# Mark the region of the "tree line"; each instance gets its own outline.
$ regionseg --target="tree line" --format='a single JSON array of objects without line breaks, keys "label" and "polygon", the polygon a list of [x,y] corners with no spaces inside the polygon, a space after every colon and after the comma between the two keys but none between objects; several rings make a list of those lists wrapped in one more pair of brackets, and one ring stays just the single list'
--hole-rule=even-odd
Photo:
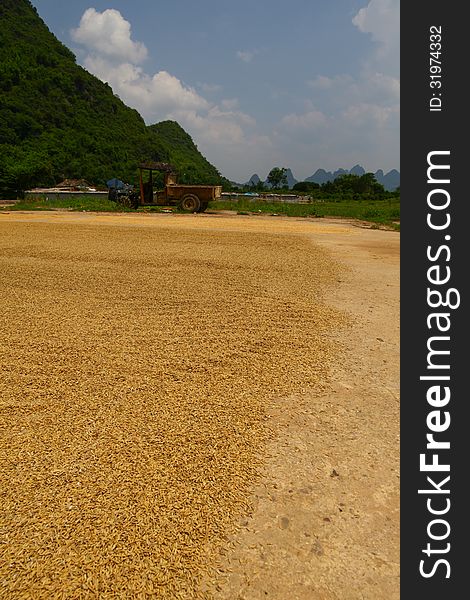
[{"label": "tree line", "polygon": [[[325,198],[340,197],[346,199],[360,199],[364,198],[377,199],[384,199],[399,196],[399,188],[392,192],[385,190],[384,186],[377,181],[373,173],[366,173],[362,175],[350,174],[342,174],[332,181],[328,181],[322,184],[308,181],[298,182],[293,186],[292,191],[302,194],[307,194],[317,198]],[[274,167],[268,175],[266,182],[260,181],[244,188],[250,191],[263,192],[276,190],[288,192],[287,169],[282,167]]]}]

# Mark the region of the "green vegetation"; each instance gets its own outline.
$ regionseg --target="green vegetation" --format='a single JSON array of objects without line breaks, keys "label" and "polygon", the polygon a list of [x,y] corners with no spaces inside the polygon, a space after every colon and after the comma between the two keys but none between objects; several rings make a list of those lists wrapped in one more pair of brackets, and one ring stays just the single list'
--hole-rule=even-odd
[{"label": "green vegetation", "polygon": [[385,194],[394,195],[386,192],[383,186],[377,182],[373,173],[366,173],[360,176],[352,174],[345,174],[338,177],[333,181],[328,181],[321,185],[321,191],[327,195],[333,195],[337,194],[345,198],[357,199],[366,197],[373,198],[382,198]]},{"label": "green vegetation", "polygon": [[400,209],[400,201],[397,197],[393,200],[332,201],[313,201],[307,204],[299,203],[292,203],[274,202],[268,199],[251,199],[241,196],[238,200],[218,201],[210,204],[210,208],[236,211],[240,214],[247,214],[260,212],[269,214],[273,213],[296,217],[341,217],[357,219],[388,226],[399,231]]},{"label": "green vegetation", "polygon": [[[306,197],[307,203],[292,203],[274,202],[269,197],[263,198],[251,198],[239,196],[238,201],[221,201],[210,206],[216,208],[234,210],[240,214],[255,213],[273,213],[299,217],[344,217],[362,220],[399,229],[400,211],[400,191],[390,192],[386,191],[382,185],[377,182],[373,173],[366,173],[361,176],[350,174],[341,175],[333,181],[322,184],[304,181],[296,183],[291,191],[285,189],[281,191],[295,194]],[[282,185],[282,177],[284,169],[275,168],[271,172],[275,171],[272,184]],[[256,191],[267,192],[261,181],[261,185],[251,186],[245,186],[244,191]]]},{"label": "green vegetation", "polygon": [[367,198],[372,199],[383,199],[394,198],[398,196],[399,192],[387,192],[383,186],[377,182],[374,173],[366,173],[360,176],[353,174],[347,174],[341,175],[333,181],[329,181],[322,184],[304,181],[296,183],[293,187],[293,192],[310,193],[317,199],[321,199],[334,200],[338,198],[342,200],[359,200]]},{"label": "green vegetation", "polygon": [[148,129],[157,136],[167,157],[168,162],[176,166],[178,171],[178,182],[182,184],[197,184],[218,185],[222,183],[226,184],[230,183],[220,176],[218,172],[205,158],[200,152],[190,136],[175,121],[165,121],[150,126]]},{"label": "green vegetation", "polygon": [[47,195],[32,198],[28,198],[21,200],[15,204],[2,209],[8,211],[15,210],[60,210],[83,211],[125,212],[134,212],[133,209],[125,207],[114,202],[109,201],[107,195],[91,195],[84,194],[80,196],[74,196],[62,198],[56,198],[45,196]]},{"label": "green vegetation", "polygon": [[284,168],[274,167],[268,175],[267,180],[268,184],[274,189],[278,189],[285,188],[288,184],[286,170],[288,169]]},{"label": "green vegetation", "polygon": [[304,192],[306,193],[318,190],[321,188],[321,185],[315,182],[303,181],[304,182],[299,182],[294,185],[292,189],[296,192]]},{"label": "green vegetation", "polygon": [[0,195],[14,198],[23,190],[35,186],[49,186],[68,178],[83,178],[95,185],[102,185],[109,179],[116,176],[125,181],[136,183],[138,163],[144,160],[172,161],[187,183],[211,182],[218,183],[225,182],[218,172],[199,152],[191,139],[177,123],[168,121],[147,127],[138,112],[128,107],[115,95],[110,87],[77,65],[73,53],[54,37],[28,0],[2,0],[0,4]]}]

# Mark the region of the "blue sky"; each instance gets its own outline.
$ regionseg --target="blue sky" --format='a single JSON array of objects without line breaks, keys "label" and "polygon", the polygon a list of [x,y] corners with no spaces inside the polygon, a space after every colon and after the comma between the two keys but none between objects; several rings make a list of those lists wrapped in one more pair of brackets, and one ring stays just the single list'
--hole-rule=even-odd
[{"label": "blue sky", "polygon": [[368,170],[399,168],[399,0],[268,0],[249,1],[205,0],[195,1],[115,0],[32,0],[40,15],[55,35],[75,53],[80,64],[109,84],[125,103],[137,109],[149,124],[166,119],[176,120],[189,132],[204,155],[229,179],[244,182],[255,172],[264,180],[272,166],[290,167],[297,179],[302,180],[318,169],[349,168],[358,163]]}]

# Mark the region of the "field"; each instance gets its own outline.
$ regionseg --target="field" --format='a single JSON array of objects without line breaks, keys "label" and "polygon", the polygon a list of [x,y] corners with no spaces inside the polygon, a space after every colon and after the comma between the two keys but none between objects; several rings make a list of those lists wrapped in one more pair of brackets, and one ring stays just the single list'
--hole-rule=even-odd
[{"label": "field", "polygon": [[156,214],[98,214],[71,212],[4,212],[0,213],[2,280],[1,410],[4,435],[2,519],[7,542],[2,546],[2,598],[282,598],[291,597],[316,600],[398,598],[398,232],[359,229],[338,221],[244,216]]},{"label": "field", "polygon": [[350,200],[336,200],[314,201],[310,204],[270,202],[266,200],[253,200],[241,198],[236,202],[227,201],[211,203],[211,207],[215,209],[226,209],[250,213],[254,212],[269,213],[274,213],[287,216],[304,217],[339,217],[352,218],[377,224],[386,225],[394,229],[399,230],[400,212],[400,199],[386,200],[373,200],[367,199],[354,201]]}]

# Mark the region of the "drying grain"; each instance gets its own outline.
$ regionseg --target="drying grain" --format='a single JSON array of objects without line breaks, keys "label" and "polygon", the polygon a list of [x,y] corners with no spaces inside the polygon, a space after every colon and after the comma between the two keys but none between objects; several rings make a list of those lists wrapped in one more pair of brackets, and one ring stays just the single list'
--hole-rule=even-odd
[{"label": "drying grain", "polygon": [[143,598],[194,598],[201,573],[225,539],[231,524],[241,512],[248,511],[248,488],[256,476],[269,430],[266,409],[281,396],[324,387],[334,348],[324,335],[343,318],[322,303],[321,289],[334,278],[337,267],[304,237],[261,225],[258,230],[227,229],[202,219],[164,221],[164,217],[147,220],[144,224],[115,216],[101,223],[91,217],[75,221],[64,218],[42,222],[4,215],[0,227],[1,299],[0,327],[2,332],[0,382],[3,447],[1,470],[3,527],[1,596],[8,599]]}]

